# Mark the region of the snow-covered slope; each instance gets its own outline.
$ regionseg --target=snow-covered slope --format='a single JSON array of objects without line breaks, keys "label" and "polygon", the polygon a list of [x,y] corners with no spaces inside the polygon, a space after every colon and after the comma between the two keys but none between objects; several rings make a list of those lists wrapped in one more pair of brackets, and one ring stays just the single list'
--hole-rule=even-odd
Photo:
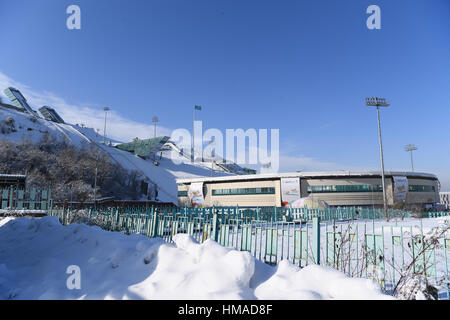
[{"label": "snow-covered slope", "polygon": [[[248,253],[225,248],[210,240],[199,244],[186,234],[175,235],[175,244],[168,244],[159,238],[150,238],[140,235],[127,235],[81,224],[62,226],[56,217],[45,217],[40,219],[32,218],[0,219],[0,243],[5,244],[0,251],[0,299],[206,299],[393,299],[381,293],[378,286],[370,280],[346,277],[343,273],[329,268],[313,265],[300,269],[287,261],[282,261],[278,267],[273,267],[256,260]],[[66,273],[69,266],[78,266],[80,271],[80,289],[73,288],[72,272]]]},{"label": "snow-covered slope", "polygon": [[[152,161],[140,158],[131,153],[103,144],[103,136],[98,134],[91,128],[85,128],[80,126],[68,124],[59,124],[42,119],[33,118],[29,115],[13,110],[0,107],[0,122],[6,121],[10,118],[14,119],[14,124],[15,132],[5,133],[0,132],[0,139],[4,138],[16,142],[22,141],[22,139],[29,139],[34,142],[39,141],[46,132],[53,134],[59,139],[64,139],[77,146],[84,144],[94,144],[105,151],[110,155],[111,159],[119,163],[125,168],[129,170],[137,170],[147,178],[151,183],[156,184],[158,191],[158,200],[177,204],[177,190],[176,179],[204,176],[209,176],[213,173],[210,168],[211,163],[188,163],[188,160],[175,152],[165,151],[158,155],[157,160],[159,165],[155,166]],[[223,172],[220,172],[220,168],[216,166],[213,171],[214,176],[223,175],[227,174]],[[180,164],[176,164],[171,158],[179,160]],[[112,141],[113,145],[120,141]]]},{"label": "snow-covered slope", "polygon": [[32,117],[31,115],[23,113],[10,109],[0,107],[0,122],[7,121],[9,117],[13,119],[15,131],[8,133],[2,133],[0,130],[0,139],[4,138],[5,139],[16,142],[20,142],[24,139],[28,139],[34,142],[39,141],[46,132],[61,140],[65,138],[72,144],[79,146],[84,142],[89,143],[88,139],[69,124],[59,124],[39,118]]}]

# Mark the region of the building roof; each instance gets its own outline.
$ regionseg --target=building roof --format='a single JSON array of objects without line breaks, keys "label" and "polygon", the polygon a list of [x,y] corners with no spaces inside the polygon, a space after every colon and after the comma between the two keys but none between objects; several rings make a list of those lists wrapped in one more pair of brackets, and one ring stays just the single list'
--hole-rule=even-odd
[{"label": "building roof", "polygon": [[169,136],[163,136],[159,137],[139,140],[127,143],[117,144],[115,147],[121,150],[132,152],[139,156],[148,156],[152,152],[158,152],[163,145],[169,140]]},{"label": "building roof", "polygon": [[[280,173],[255,174],[253,175],[237,175],[217,177],[202,177],[181,179],[177,179],[177,183],[180,184],[196,182],[214,182],[237,181],[260,180],[279,178],[288,178],[292,177],[309,178],[318,178],[322,177],[326,178],[333,177],[374,177],[381,176],[381,171],[329,171],[327,172],[302,172]],[[434,180],[438,179],[436,175],[427,173],[392,171],[385,171],[385,176],[405,176],[411,178],[417,177],[418,178],[425,178]]]}]

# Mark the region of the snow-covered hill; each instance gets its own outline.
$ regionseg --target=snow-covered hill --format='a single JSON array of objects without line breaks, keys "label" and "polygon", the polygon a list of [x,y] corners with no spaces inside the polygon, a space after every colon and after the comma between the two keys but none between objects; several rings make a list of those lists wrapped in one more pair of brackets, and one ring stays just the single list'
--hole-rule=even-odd
[{"label": "snow-covered hill", "polygon": [[[157,155],[158,165],[157,166],[150,160],[145,160],[131,153],[117,149],[113,145],[121,141],[112,141],[112,145],[103,143],[104,137],[98,134],[92,129],[70,124],[61,124],[34,117],[28,114],[5,108],[0,107],[0,139],[7,139],[18,143],[24,139],[28,139],[34,142],[38,142],[44,134],[48,133],[56,136],[59,141],[64,139],[74,145],[80,147],[84,144],[94,144],[109,154],[112,160],[117,162],[126,169],[139,171],[152,184],[156,184],[158,191],[158,200],[165,202],[172,202],[177,204],[177,190],[176,179],[181,178],[187,178],[203,176],[210,176],[227,175],[220,167],[215,166],[213,173],[210,167],[211,163],[189,163],[187,159],[176,152],[168,150],[163,151]],[[180,164],[174,163],[173,158],[179,160]]]}]

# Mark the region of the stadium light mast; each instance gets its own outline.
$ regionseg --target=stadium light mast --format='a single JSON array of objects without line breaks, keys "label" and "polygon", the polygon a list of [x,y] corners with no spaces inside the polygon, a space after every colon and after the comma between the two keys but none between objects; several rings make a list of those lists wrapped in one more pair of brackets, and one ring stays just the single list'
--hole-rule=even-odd
[{"label": "stadium light mast", "polygon": [[413,173],[414,172],[413,155],[413,151],[417,150],[417,147],[416,146],[412,144],[409,144],[404,147],[405,151],[410,152],[411,165],[411,169]]},{"label": "stadium light mast", "polygon": [[191,160],[193,163],[195,158],[194,154],[195,146],[194,148],[195,140],[195,135],[194,137],[195,131],[195,111],[197,110],[201,111],[202,109],[202,107],[197,105],[194,105],[193,112],[193,127],[192,138],[191,155]]},{"label": "stadium light mast", "polygon": [[152,122],[154,123],[154,138],[156,138],[156,131],[157,123],[159,120],[157,116],[155,116],[152,118]]},{"label": "stadium light mast", "polygon": [[386,218],[387,216],[387,208],[386,189],[385,185],[384,166],[383,150],[382,143],[381,129],[380,118],[379,107],[387,107],[391,104],[386,103],[386,99],[384,98],[375,97],[365,98],[366,102],[366,106],[376,106],[377,108],[378,131],[379,139],[380,158],[381,162],[382,187],[383,195],[383,200],[384,214]]},{"label": "stadium light mast", "polygon": [[111,109],[108,107],[104,107],[105,115],[104,130],[104,144],[106,144],[106,126],[107,112]]},{"label": "stadium light mast", "polygon": [[96,164],[95,171],[94,188],[94,206],[96,209],[97,199],[96,194],[97,184],[98,166],[99,150],[97,150],[96,155]]}]

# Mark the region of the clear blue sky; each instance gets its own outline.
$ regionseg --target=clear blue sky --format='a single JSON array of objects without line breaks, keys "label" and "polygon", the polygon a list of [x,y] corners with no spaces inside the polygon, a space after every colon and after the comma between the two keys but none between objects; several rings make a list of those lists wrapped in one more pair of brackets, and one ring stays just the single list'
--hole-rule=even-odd
[{"label": "clear blue sky", "polygon": [[[436,173],[447,190],[450,186],[450,1],[446,0],[367,0],[262,1],[230,0],[81,0],[0,1],[0,72],[37,90],[53,92],[74,104],[108,105],[123,116],[135,121],[150,123],[153,115],[158,115],[162,125],[168,128],[191,128],[192,106],[198,104],[204,106],[199,116],[209,128],[280,128],[281,153],[294,157],[307,157],[348,167],[379,169],[376,110],[364,106],[365,96],[384,96],[392,105],[381,113],[386,170],[410,169],[409,155],[402,148],[410,142],[420,147],[415,154],[415,170]],[[80,5],[82,12],[82,29],[71,31],[66,28],[66,7],[71,4]],[[368,30],[366,26],[366,7],[374,3],[381,7],[382,30]]]}]

